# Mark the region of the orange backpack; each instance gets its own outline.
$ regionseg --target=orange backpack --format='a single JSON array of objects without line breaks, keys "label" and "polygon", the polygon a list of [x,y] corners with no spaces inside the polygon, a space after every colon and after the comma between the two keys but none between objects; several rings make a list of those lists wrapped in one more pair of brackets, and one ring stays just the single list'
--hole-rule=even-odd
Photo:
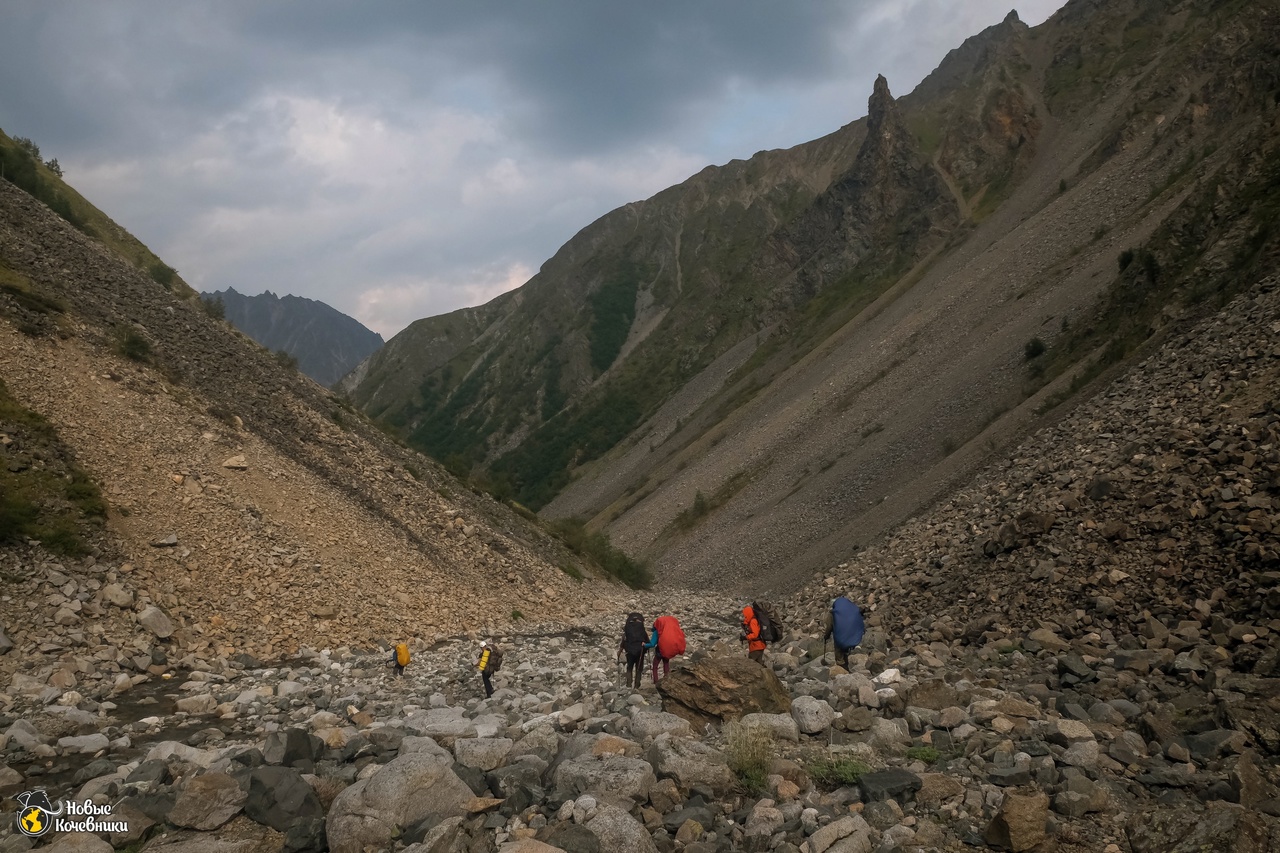
[{"label": "orange backpack", "polygon": [[685,653],[686,647],[686,639],[678,620],[672,616],[662,616],[654,621],[654,627],[659,635],[657,650],[661,657],[669,659]]},{"label": "orange backpack", "polygon": [[402,667],[407,666],[410,662],[410,652],[407,643],[398,643],[395,648],[397,664]]}]

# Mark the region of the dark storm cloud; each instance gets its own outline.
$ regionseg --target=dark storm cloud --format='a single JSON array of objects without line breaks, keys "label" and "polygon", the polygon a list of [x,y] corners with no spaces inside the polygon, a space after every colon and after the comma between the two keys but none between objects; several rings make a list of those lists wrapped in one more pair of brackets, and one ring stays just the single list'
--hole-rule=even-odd
[{"label": "dark storm cloud", "polygon": [[[291,292],[322,299],[387,333],[418,317],[477,303],[521,282],[575,232],[616,205],[648,196],[710,164],[828,133],[862,114],[875,73],[887,73],[895,94],[902,95],[965,37],[1005,17],[1000,0],[864,0],[860,2],[611,2],[401,3],[126,0],[108,3],[8,0],[0,14],[0,128],[33,139],[67,168],[70,181],[175,265],[198,287]],[[1034,22],[1046,16],[1053,0],[1035,0],[1021,11]]]}]

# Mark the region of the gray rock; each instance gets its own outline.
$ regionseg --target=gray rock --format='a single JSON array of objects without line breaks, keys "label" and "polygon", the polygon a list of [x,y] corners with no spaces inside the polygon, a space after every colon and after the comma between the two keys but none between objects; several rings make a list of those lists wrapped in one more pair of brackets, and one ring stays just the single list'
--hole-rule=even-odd
[{"label": "gray rock", "polygon": [[324,815],[323,807],[315,791],[297,770],[288,767],[262,766],[251,769],[247,781],[247,795],[244,805],[244,813],[255,821],[284,833],[300,820],[322,819]]},{"label": "gray rock", "polygon": [[500,766],[512,749],[513,741],[507,738],[460,738],[454,742],[454,755],[460,764],[487,772]]},{"label": "gray rock", "polygon": [[692,727],[687,720],[670,713],[640,710],[636,709],[631,713],[631,733],[638,739],[645,741],[651,740],[663,734],[685,737],[693,735]]},{"label": "gray rock", "polygon": [[465,815],[465,806],[473,797],[472,791],[450,769],[448,763],[434,756],[418,753],[398,757],[378,770],[368,779],[359,781],[340,792],[333,802],[326,820],[327,835],[331,853],[361,853],[366,846],[386,847],[399,827],[408,826],[431,816],[449,817]]},{"label": "gray rock", "polygon": [[[866,842],[864,853],[869,853],[871,846],[870,840],[872,829],[868,823],[859,815],[854,815],[841,818],[815,831],[808,840],[812,853],[825,853],[843,839],[852,837],[865,838]],[[861,844],[855,842],[854,850]]]},{"label": "gray rock", "polygon": [[792,716],[783,714],[769,714],[758,713],[746,715],[740,720],[740,724],[749,729],[754,729],[766,732],[775,739],[793,742],[798,742],[800,729],[796,721]]},{"label": "gray rock", "polygon": [[800,731],[809,734],[818,734],[827,730],[835,719],[835,712],[826,701],[809,696],[800,696],[793,700],[791,707],[791,715],[795,720]]},{"label": "gray rock", "polygon": [[657,776],[673,779],[681,788],[686,789],[695,785],[706,785],[719,795],[732,789],[737,781],[724,756],[713,748],[697,740],[674,738],[668,735],[662,735],[656,739],[646,755]]},{"label": "gray rock", "polygon": [[58,748],[64,751],[83,754],[96,752],[107,748],[110,742],[106,735],[97,733],[89,735],[60,738],[57,742]]},{"label": "gray rock", "polygon": [[246,794],[235,779],[225,773],[209,772],[191,779],[182,789],[173,808],[168,815],[169,822],[177,826],[202,831],[213,830],[227,823],[241,811],[246,799]]},{"label": "gray rock", "polygon": [[645,827],[636,820],[627,812],[618,807],[606,805],[600,808],[595,817],[584,825],[598,838],[601,851],[628,851],[628,853],[658,853],[657,848]]},{"label": "gray rock", "polygon": [[654,770],[649,763],[640,759],[614,755],[597,757],[589,755],[583,755],[561,764],[556,768],[552,778],[558,792],[567,799],[586,793],[605,799],[628,799],[641,803],[647,798],[649,789],[656,781]]},{"label": "gray rock", "polygon": [[922,779],[915,774],[902,768],[887,768],[887,769],[864,774],[860,779],[858,784],[865,800],[869,802],[890,799],[904,802],[921,789]]},{"label": "gray rock", "polygon": [[156,606],[147,606],[137,617],[139,623],[158,638],[163,639],[171,637],[174,632],[175,627],[169,616]]}]

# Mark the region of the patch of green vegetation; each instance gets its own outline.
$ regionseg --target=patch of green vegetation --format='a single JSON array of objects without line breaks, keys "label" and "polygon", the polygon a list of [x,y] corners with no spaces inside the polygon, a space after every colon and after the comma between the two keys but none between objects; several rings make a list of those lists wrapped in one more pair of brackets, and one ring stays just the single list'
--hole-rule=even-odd
[{"label": "patch of green vegetation", "polygon": [[277,364],[287,370],[298,370],[298,358],[280,349],[278,349],[270,355],[275,359]]},{"label": "patch of green vegetation", "polygon": [[221,296],[215,296],[211,298],[205,297],[201,297],[200,302],[200,306],[205,313],[213,319],[220,321],[225,320],[225,303]]},{"label": "patch of green vegetation", "polygon": [[150,360],[153,350],[149,341],[134,329],[124,329],[117,334],[115,342],[115,349],[118,354],[137,362],[146,362]]},{"label": "patch of green vegetation", "polygon": [[647,589],[653,584],[653,577],[647,565],[633,560],[623,552],[612,545],[604,532],[588,531],[580,519],[572,518],[550,522],[548,526],[571,550],[589,559],[607,573],[634,589]]},{"label": "patch of green vegetation", "polygon": [[565,574],[576,581],[582,582],[585,578],[581,570],[575,565],[566,562],[558,563],[558,568]]},{"label": "patch of green vegetation", "polygon": [[912,746],[906,752],[906,757],[910,760],[918,760],[928,764],[932,764],[937,762],[940,756],[939,750],[931,746]]},{"label": "patch of green vegetation", "polygon": [[1028,361],[1034,360],[1046,352],[1047,347],[1043,340],[1037,336],[1028,340],[1024,346],[1024,358]]},{"label": "patch of green vegetation", "polygon": [[[28,148],[0,131],[0,168],[5,178],[44,203],[60,217],[125,260],[137,269],[146,271],[161,260],[144,245],[91,204],[62,179],[59,169],[55,171],[35,157]],[[195,293],[175,275],[172,285],[174,290],[187,298],[195,297]]]},{"label": "patch of green vegetation", "polygon": [[729,767],[733,771],[745,793],[754,798],[760,795],[767,789],[767,779],[776,750],[775,740],[768,730],[757,726],[747,726],[734,720],[724,727],[725,743],[724,754]]},{"label": "patch of green vegetation", "polygon": [[840,787],[855,785],[866,773],[870,772],[870,767],[857,759],[835,755],[829,755],[806,763],[805,769],[811,779],[819,788],[830,791]]},{"label": "patch of green vegetation", "polygon": [[523,619],[524,615],[521,611],[517,609],[513,609],[511,612],[510,617],[512,621],[517,621]]},{"label": "patch of green vegetation", "polygon": [[21,307],[34,313],[43,314],[64,314],[67,307],[59,300],[41,293],[26,276],[11,269],[0,262],[0,291],[14,300]]},{"label": "patch of green vegetation", "polygon": [[674,526],[683,532],[695,528],[701,520],[729,501],[754,479],[752,472],[744,470],[736,473],[718,488],[708,500],[699,489],[696,493],[691,506],[677,515],[673,522]]},{"label": "patch of green vegetation", "polygon": [[610,367],[616,359],[628,335],[635,316],[635,304],[642,271],[639,266],[629,261],[623,261],[616,272],[589,298],[592,319],[589,332],[591,364],[597,373],[602,373]]},{"label": "patch of green vegetation", "polygon": [[0,452],[0,459],[7,460],[0,468],[0,542],[15,542],[31,539],[39,541],[52,551],[71,556],[80,556],[90,551],[82,538],[80,524],[99,521],[107,516],[107,506],[98,486],[84,469],[77,465],[60,443],[55,430],[43,417],[19,404],[0,380],[0,430],[14,437],[16,449]]},{"label": "patch of green vegetation", "polygon": [[176,270],[158,259],[148,265],[147,270],[148,275],[156,282],[167,290],[171,288],[177,277]]}]

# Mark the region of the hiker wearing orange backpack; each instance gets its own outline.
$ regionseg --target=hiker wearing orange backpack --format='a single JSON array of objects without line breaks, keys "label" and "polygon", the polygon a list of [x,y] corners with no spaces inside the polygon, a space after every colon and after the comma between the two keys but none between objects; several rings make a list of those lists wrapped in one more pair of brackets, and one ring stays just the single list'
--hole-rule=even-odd
[{"label": "hiker wearing orange backpack", "polygon": [[403,676],[404,670],[409,663],[411,658],[408,644],[404,642],[399,642],[393,649],[391,659],[391,664],[397,677]]},{"label": "hiker wearing orange backpack", "polygon": [[670,671],[670,661],[673,657],[683,654],[686,649],[686,639],[677,619],[672,616],[661,616],[654,620],[651,637],[645,648],[655,650],[652,666],[652,675],[655,686],[659,683],[658,669],[661,662],[664,678]]},{"label": "hiker wearing orange backpack", "polygon": [[748,657],[756,662],[763,663],[763,657],[766,643],[762,635],[761,625],[755,613],[754,607],[750,604],[745,606],[742,611],[742,623],[744,627],[740,639],[747,641],[749,652]]}]

